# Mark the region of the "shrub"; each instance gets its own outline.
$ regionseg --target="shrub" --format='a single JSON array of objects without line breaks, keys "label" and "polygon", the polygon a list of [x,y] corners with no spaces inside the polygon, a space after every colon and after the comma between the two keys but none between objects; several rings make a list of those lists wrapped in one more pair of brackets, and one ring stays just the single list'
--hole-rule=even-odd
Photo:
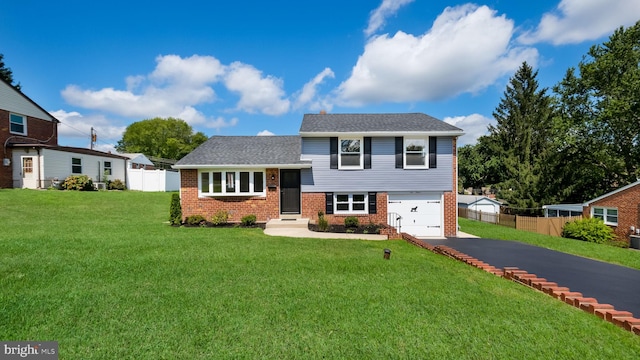
[{"label": "shrub", "polygon": [[228,212],[223,210],[222,210],[220,211],[219,211],[213,216],[211,222],[212,220],[213,225],[222,225],[227,224],[228,220]]},{"label": "shrub", "polygon": [[327,231],[329,227],[328,220],[323,216],[318,219],[318,230],[323,231],[323,232]]},{"label": "shrub", "polygon": [[110,190],[125,190],[126,188],[125,184],[119,179],[115,179],[115,180],[106,182],[108,183],[107,188]]},{"label": "shrub", "polygon": [[346,217],[344,221],[345,227],[349,228],[358,227],[359,225],[359,221],[357,217],[353,216],[348,216],[350,217]]},{"label": "shrub", "polygon": [[89,191],[95,190],[92,180],[88,176],[84,175],[72,175],[67,177],[61,185],[61,188],[66,190]]},{"label": "shrub", "polygon": [[252,226],[256,224],[256,219],[257,221],[256,215],[250,214],[251,215],[247,215],[241,218],[241,222],[243,226]]},{"label": "shrub", "polygon": [[181,208],[180,197],[178,193],[173,193],[171,199],[169,219],[171,225],[181,225],[182,221],[182,212]]},{"label": "shrub", "polygon": [[185,220],[185,223],[189,225],[202,225],[206,223],[206,220],[204,216],[200,215],[190,215],[192,216],[188,216]]},{"label": "shrub", "polygon": [[586,218],[564,224],[563,233],[563,237],[581,240],[601,244],[611,242],[615,237],[613,231],[609,226],[605,225],[602,220],[595,218]]}]

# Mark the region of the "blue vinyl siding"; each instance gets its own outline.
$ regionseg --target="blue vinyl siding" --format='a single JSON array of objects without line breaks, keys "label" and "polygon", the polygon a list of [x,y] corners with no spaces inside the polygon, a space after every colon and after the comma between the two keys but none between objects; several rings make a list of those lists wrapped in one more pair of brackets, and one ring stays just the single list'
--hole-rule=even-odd
[{"label": "blue vinyl siding", "polygon": [[301,170],[302,192],[338,192],[371,191],[385,192],[394,191],[449,191],[453,190],[452,177],[453,172],[452,155],[452,137],[439,137],[437,143],[437,169],[395,169],[395,137],[372,137],[372,144],[371,169],[355,170],[346,170],[330,169],[330,161],[329,138],[302,138],[302,159],[312,159],[312,168]]}]

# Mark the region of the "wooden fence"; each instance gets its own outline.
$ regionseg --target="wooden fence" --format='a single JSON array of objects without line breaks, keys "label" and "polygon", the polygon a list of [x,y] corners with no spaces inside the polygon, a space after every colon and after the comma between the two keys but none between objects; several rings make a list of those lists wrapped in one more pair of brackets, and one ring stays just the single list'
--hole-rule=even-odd
[{"label": "wooden fence", "polygon": [[458,216],[464,218],[486,222],[517,229],[527,231],[554,236],[561,236],[564,225],[569,222],[583,218],[581,216],[548,218],[542,217],[530,217],[515,215],[499,214],[489,213],[472,210],[465,208],[458,208]]}]

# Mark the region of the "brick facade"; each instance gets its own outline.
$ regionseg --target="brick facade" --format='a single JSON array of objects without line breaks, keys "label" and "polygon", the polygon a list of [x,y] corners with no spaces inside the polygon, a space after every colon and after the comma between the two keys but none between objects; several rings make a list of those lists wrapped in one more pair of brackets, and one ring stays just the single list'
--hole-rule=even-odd
[{"label": "brick facade", "polygon": [[[56,146],[58,142],[57,122],[53,121],[45,120],[27,116],[27,135],[24,136],[11,133],[9,119],[10,115],[9,111],[0,109],[0,143],[3,147],[2,159],[12,159],[12,151],[11,147],[5,147],[4,144],[27,143],[38,143],[48,145]],[[6,166],[0,162],[0,188],[13,188],[13,180],[12,165]]]},{"label": "brick facade", "polygon": [[265,222],[271,219],[279,218],[279,170],[270,168],[266,170],[266,197],[249,197],[237,196],[218,197],[214,198],[210,197],[198,197],[198,171],[194,169],[180,170],[181,194],[181,202],[183,218],[193,215],[202,215],[209,221],[218,211],[224,210],[228,212],[229,216],[229,222],[240,222],[243,216],[254,214],[259,222]]},{"label": "brick facade", "polygon": [[630,228],[632,225],[636,229],[640,227],[640,184],[636,185],[591,203],[583,209],[583,216],[586,218],[591,217],[591,208],[596,207],[618,208],[618,226],[612,227],[617,237],[621,240],[629,242]]},{"label": "brick facade", "polygon": [[[324,216],[330,224],[344,224],[344,219],[349,216],[354,216],[359,219],[359,223],[364,225],[369,223],[380,224],[387,224],[387,193],[378,192],[376,196],[376,214],[364,214],[360,215],[346,214],[328,214]],[[325,199],[325,193],[302,193],[302,217],[314,221],[318,221],[318,211],[322,211],[324,213],[326,208]]]},{"label": "brick facade", "polygon": [[457,236],[457,228],[458,224],[457,219],[457,192],[458,180],[457,176],[458,172],[457,155],[457,139],[454,137],[452,147],[452,160],[453,164],[452,169],[452,191],[444,193],[444,236],[449,237]]}]

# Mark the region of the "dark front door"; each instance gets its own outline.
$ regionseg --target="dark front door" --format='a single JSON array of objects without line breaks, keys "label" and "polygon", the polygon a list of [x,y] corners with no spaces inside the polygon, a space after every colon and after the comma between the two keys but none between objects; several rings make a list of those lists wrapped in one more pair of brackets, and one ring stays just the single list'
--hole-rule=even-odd
[{"label": "dark front door", "polygon": [[297,169],[293,170],[280,170],[280,186],[281,194],[280,201],[281,213],[286,214],[300,214],[301,199],[300,178],[300,170]]}]

